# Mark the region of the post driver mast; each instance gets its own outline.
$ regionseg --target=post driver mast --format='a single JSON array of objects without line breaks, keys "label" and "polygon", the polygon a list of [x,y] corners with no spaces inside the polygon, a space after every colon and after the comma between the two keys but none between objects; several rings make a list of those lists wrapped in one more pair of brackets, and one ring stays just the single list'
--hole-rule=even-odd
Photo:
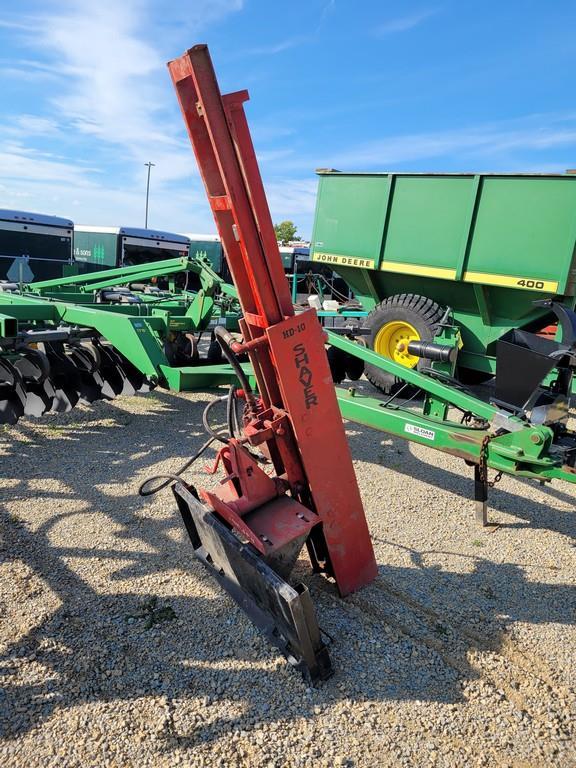
[{"label": "post driver mast", "polygon": [[[224,353],[242,375],[234,355],[246,352],[254,369],[258,393],[252,393],[245,378],[242,382],[246,404],[241,435],[231,435],[217,457],[226,474],[216,490],[194,490],[179,482],[173,489],[196,554],[229,593],[294,665],[312,680],[327,678],[333,669],[317,623],[309,594],[304,584],[290,585],[287,580],[305,543],[314,570],[332,576],[342,597],[374,580],[377,567],[326,354],[324,332],[313,309],[295,315],[244,110],[247,90],[221,96],[207,46],[198,44],[168,66],[242,308],[242,344],[218,329]],[[266,456],[269,473],[260,468]]]}]

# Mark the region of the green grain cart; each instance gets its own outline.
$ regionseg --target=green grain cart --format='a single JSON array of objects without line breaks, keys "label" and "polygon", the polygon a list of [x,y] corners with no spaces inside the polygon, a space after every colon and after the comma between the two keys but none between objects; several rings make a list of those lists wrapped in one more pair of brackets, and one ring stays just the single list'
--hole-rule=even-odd
[{"label": "green grain cart", "polygon": [[[576,175],[347,173],[321,170],[312,242],[312,261],[329,265],[344,278],[370,312],[367,321],[371,348],[411,369],[420,361],[407,351],[410,340],[431,340],[448,306],[461,332],[462,347],[457,361],[460,380],[470,383],[482,381],[495,374],[495,342],[513,327],[541,332],[553,321],[546,307],[534,303],[552,297],[573,309],[576,301]],[[368,366],[367,374],[373,383],[388,390],[392,378],[381,370]]]}]

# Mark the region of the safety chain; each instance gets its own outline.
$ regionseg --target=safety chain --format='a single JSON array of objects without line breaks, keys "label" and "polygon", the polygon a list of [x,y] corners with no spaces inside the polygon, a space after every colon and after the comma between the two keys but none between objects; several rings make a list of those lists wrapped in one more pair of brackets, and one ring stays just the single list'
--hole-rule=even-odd
[{"label": "safety chain", "polygon": [[488,481],[488,472],[487,461],[488,445],[492,437],[489,433],[483,437],[480,449],[479,462],[479,481],[486,484],[490,487],[494,487],[501,479],[503,472],[499,470],[492,481]]}]

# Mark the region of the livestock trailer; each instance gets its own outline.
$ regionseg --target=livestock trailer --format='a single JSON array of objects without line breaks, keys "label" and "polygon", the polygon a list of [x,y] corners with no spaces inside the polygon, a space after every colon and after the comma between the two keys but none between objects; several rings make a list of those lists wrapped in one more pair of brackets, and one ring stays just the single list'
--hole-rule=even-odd
[{"label": "livestock trailer", "polygon": [[[433,339],[438,322],[448,307],[461,331],[462,346],[458,359],[460,380],[471,382],[486,379],[495,373],[497,340],[513,328],[540,332],[552,321],[547,308],[535,302],[552,298],[573,309],[576,295],[576,176],[568,174],[467,174],[347,173],[321,169],[311,248],[313,262],[329,265],[344,278],[368,310],[369,344],[377,352],[410,368],[419,364],[406,348],[410,340]],[[391,380],[369,367],[366,372],[374,383],[386,389]]]},{"label": "livestock trailer", "polygon": [[76,225],[74,229],[74,260],[79,266],[79,272],[87,272],[124,266],[134,266],[148,262],[188,256],[190,248],[190,241],[188,237],[178,234],[148,229],[128,227],[107,227]]},{"label": "livestock trailer", "polygon": [[72,263],[73,222],[65,218],[29,212],[3,209],[0,213],[0,280],[9,280],[25,282],[55,278],[62,275],[64,266]]}]

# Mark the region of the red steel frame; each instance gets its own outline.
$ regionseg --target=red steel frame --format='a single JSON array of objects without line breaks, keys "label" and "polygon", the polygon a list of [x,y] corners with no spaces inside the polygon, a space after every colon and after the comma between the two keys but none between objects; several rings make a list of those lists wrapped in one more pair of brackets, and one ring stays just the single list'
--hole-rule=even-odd
[{"label": "red steel frame", "polygon": [[276,472],[274,479],[264,474],[240,441],[234,439],[220,452],[227,475],[218,492],[200,492],[215,510],[266,555],[306,536],[312,564],[333,576],[342,596],[374,580],[377,569],[360,495],[325,352],[325,337],[314,310],[295,315],[243,106],[248,97],[247,90],[221,96],[207,46],[198,44],[168,66],[243,311],[243,337],[258,383],[260,401],[244,424],[245,439],[269,456]]}]

